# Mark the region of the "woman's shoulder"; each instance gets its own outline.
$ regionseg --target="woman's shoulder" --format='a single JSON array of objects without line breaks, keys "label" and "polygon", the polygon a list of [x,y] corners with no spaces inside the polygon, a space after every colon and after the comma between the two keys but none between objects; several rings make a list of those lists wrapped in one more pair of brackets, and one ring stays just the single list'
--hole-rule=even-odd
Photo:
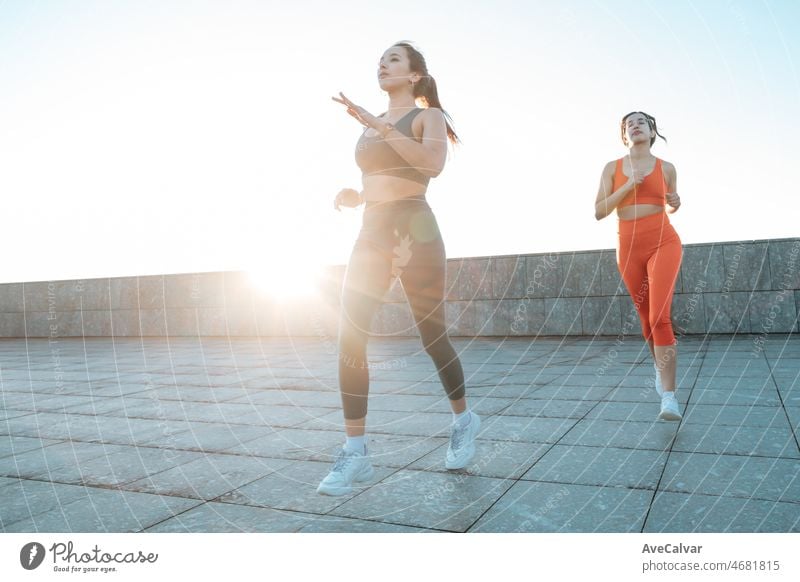
[{"label": "woman's shoulder", "polygon": [[676,171],[674,164],[661,158],[657,158],[661,163],[663,171],[672,174],[674,174]]},{"label": "woman's shoulder", "polygon": [[419,108],[419,117],[425,120],[433,120],[444,119],[443,113],[441,109],[436,107],[425,107],[423,108]]},{"label": "woman's shoulder", "polygon": [[617,158],[609,161],[605,164],[603,172],[606,173],[614,174],[619,166],[623,158]]}]

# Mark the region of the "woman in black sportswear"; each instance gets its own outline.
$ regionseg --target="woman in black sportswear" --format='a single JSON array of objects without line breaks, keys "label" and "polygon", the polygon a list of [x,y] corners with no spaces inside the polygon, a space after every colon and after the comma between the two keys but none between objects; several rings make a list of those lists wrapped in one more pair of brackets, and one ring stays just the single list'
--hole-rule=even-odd
[{"label": "woman in black sportswear", "polygon": [[355,158],[362,172],[362,192],[345,188],[335,197],[334,206],[355,207],[365,202],[362,227],[352,250],[343,281],[339,334],[339,380],[347,438],[332,469],[317,488],[320,493],[338,495],[350,493],[354,481],[366,481],[374,475],[367,451],[365,436],[369,375],[366,351],[371,322],[394,278],[401,280],[425,349],[435,364],[454,415],[450,441],[446,455],[446,468],[464,468],[473,457],[480,418],[466,406],[463,367],[448,337],[445,321],[445,247],[434,215],[424,196],[430,178],[438,176],[445,165],[448,139],[455,145],[459,140],[439,101],[435,80],[429,75],[423,55],[408,42],[398,42],[387,49],[381,57],[377,73],[380,86],[390,96],[386,113],[376,117],[341,94],[333,100],[346,106],[346,112],[366,127],[356,146]]}]

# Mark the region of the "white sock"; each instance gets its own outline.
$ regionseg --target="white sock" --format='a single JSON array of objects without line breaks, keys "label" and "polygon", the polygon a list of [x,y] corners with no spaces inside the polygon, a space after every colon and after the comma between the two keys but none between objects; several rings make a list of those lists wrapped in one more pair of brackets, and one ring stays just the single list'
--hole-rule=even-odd
[{"label": "white sock", "polygon": [[466,408],[463,412],[459,414],[453,413],[453,423],[458,426],[461,427],[468,425],[471,417],[469,408]]},{"label": "white sock", "polygon": [[675,398],[675,394],[674,391],[664,391],[662,394],[662,398]]},{"label": "white sock", "polygon": [[358,452],[365,455],[366,435],[361,435],[356,437],[346,436],[346,442],[344,448],[349,451]]}]

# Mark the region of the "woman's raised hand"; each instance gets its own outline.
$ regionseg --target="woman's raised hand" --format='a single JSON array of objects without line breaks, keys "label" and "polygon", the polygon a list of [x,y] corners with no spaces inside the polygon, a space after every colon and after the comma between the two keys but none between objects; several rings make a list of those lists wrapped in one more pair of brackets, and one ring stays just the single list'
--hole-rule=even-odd
[{"label": "woman's raised hand", "polygon": [[633,190],[635,186],[639,186],[645,179],[646,175],[634,172],[632,174],[628,179],[625,186],[632,190]]},{"label": "woman's raised hand", "polygon": [[342,92],[338,93],[342,98],[332,97],[332,99],[337,102],[344,104],[347,108],[347,113],[353,117],[363,125],[367,127],[375,127],[375,124],[380,120],[374,116],[362,107],[357,105],[347,98],[346,98]]},{"label": "woman's raised hand", "polygon": [[340,211],[340,206],[354,208],[360,205],[363,201],[360,193],[352,188],[344,188],[336,196],[334,202],[334,208],[338,211]]}]

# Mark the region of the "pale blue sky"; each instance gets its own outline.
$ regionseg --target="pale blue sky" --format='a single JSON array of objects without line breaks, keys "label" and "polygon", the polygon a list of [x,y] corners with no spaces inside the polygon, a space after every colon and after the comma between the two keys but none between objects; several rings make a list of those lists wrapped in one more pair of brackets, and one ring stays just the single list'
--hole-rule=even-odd
[{"label": "pale blue sky", "polygon": [[444,172],[431,182],[427,196],[438,218],[450,257],[615,247],[615,217],[594,221],[593,205],[603,164],[626,153],[618,137],[619,117],[635,108],[655,115],[669,143],[657,142],[653,152],[676,165],[683,208],[671,217],[684,243],[797,236],[798,195],[797,174],[800,93],[799,2],[676,1],[671,3],[634,1],[538,2],[219,2],[0,1],[0,190],[4,198],[3,260],[0,282],[241,269],[268,269],[300,277],[296,266],[345,262],[359,226],[361,210],[333,211],[332,200],[339,188],[360,186],[360,175],[352,154],[362,127],[329,98],[341,91],[377,115],[388,104],[375,79],[376,62],[391,42],[409,38],[423,50],[443,101],[465,143],[453,151]]}]

